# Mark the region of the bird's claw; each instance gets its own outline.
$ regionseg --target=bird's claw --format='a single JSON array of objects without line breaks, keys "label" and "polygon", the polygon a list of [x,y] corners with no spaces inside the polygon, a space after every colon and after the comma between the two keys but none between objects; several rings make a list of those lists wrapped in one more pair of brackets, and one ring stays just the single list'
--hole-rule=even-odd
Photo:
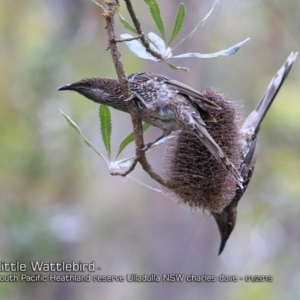
[{"label": "bird's claw", "polygon": [[153,143],[148,143],[146,144],[145,144],[143,148],[139,149],[139,151],[141,151],[145,152],[153,146]]},{"label": "bird's claw", "polygon": [[132,94],[130,95],[132,96],[130,96],[124,100],[124,102],[128,102],[133,100],[136,96],[134,93]]}]

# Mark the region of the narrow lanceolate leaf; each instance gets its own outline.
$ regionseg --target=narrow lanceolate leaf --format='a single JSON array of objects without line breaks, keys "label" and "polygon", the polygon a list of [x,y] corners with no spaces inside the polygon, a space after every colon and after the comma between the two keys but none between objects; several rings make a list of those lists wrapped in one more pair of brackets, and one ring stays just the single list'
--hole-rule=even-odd
[{"label": "narrow lanceolate leaf", "polygon": [[111,135],[112,129],[111,118],[111,114],[109,108],[105,105],[100,105],[99,109],[100,125],[101,132],[103,141],[109,158],[110,158],[111,148]]},{"label": "narrow lanceolate leaf", "polygon": [[108,166],[110,165],[108,161],[105,157],[104,155],[103,155],[99,152],[97,150],[93,145],[83,134],[81,130],[77,124],[67,115],[61,110],[60,111],[61,113],[65,118],[71,127],[76,130],[76,131],[83,139],[86,145],[92,149],[95,153],[105,160]]},{"label": "narrow lanceolate leaf", "polygon": [[208,13],[202,20],[198,26],[202,26],[201,25],[203,26],[205,22],[211,15],[219,1],[220,0],[217,0],[213,5],[211,9]]},{"label": "narrow lanceolate leaf", "polygon": [[117,172],[115,171],[120,171],[125,169],[129,169],[133,162],[135,158],[136,157],[131,157],[133,158],[127,158],[119,160],[115,160],[111,162],[109,167],[110,171]]},{"label": "narrow lanceolate leaf", "polygon": [[174,135],[171,135],[167,136],[161,139],[155,143],[148,149],[147,149],[146,153],[150,152],[151,151],[156,147],[163,144],[167,143],[170,139],[175,138],[175,136]]},{"label": "narrow lanceolate leaf", "polygon": [[129,30],[135,34],[139,34],[138,33],[135,27],[125,20],[123,16],[120,14],[118,14],[119,19],[121,23],[125,28]]},{"label": "narrow lanceolate leaf", "polygon": [[164,24],[161,15],[160,8],[156,0],[144,0],[147,5],[149,6],[150,12],[161,35],[164,40],[165,42],[166,40],[166,38]]},{"label": "narrow lanceolate leaf", "polygon": [[96,0],[92,0],[92,2],[93,2],[98,6],[102,8],[104,12],[106,11],[103,5],[99,4]]},{"label": "narrow lanceolate leaf", "polygon": [[191,32],[174,47],[171,49],[173,50],[183,43],[186,40],[192,37],[193,35],[199,27],[203,26],[205,22],[210,16],[213,12],[215,8],[219,1],[220,0],[217,0],[212,7],[208,13],[197,25]]},{"label": "narrow lanceolate leaf", "polygon": [[166,49],[166,45],[163,39],[156,34],[152,32],[149,32],[147,36],[149,41],[150,41],[152,45],[156,48],[161,55],[163,55],[165,53]]},{"label": "narrow lanceolate leaf", "polygon": [[206,58],[214,58],[220,56],[230,56],[234,54],[240,49],[243,44],[247,42],[247,41],[251,39],[249,38],[246,39],[228,48],[217,52],[205,54],[197,53],[186,53],[179,55],[171,57],[174,58],[185,58],[189,57]]},{"label": "narrow lanceolate leaf", "polygon": [[183,67],[177,66],[165,61],[166,64],[172,69],[176,70],[180,70],[188,72],[189,70],[189,68],[185,67]]},{"label": "narrow lanceolate leaf", "polygon": [[172,35],[168,43],[169,46],[174,40],[180,31],[185,20],[186,14],[185,4],[181,3],[178,9],[174,24],[172,32]]},{"label": "narrow lanceolate leaf", "polygon": [[66,114],[61,110],[60,111],[63,116],[64,116],[68,123],[77,133],[77,134],[82,135],[82,132],[78,125]]},{"label": "narrow lanceolate leaf", "polygon": [[[147,59],[155,61],[159,61],[159,59],[158,59],[150,54],[150,53],[146,51],[145,47],[142,45],[140,41],[136,40],[131,40],[133,41],[126,41],[125,43],[130,50],[131,51],[140,58]],[[126,39],[134,37],[130,34],[126,33],[120,35],[122,39]],[[151,42],[150,47],[153,51],[157,51],[157,50]]]},{"label": "narrow lanceolate leaf", "polygon": [[[134,132],[131,132],[121,143],[119,147],[118,153],[117,154],[115,158],[117,158],[127,145],[131,143],[135,140],[135,136]],[[147,123],[144,123],[143,126],[143,132],[144,132],[151,126]]]}]

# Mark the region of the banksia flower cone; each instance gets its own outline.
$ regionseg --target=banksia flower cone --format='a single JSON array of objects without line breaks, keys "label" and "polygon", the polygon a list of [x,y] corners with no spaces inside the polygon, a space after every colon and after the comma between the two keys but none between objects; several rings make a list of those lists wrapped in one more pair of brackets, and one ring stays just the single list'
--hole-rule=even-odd
[{"label": "banksia flower cone", "polygon": [[[169,180],[173,187],[171,193],[176,195],[181,201],[193,207],[206,209],[211,212],[220,213],[230,203],[234,196],[236,191],[236,182],[229,172],[221,166],[203,144],[196,137],[184,129],[176,134],[176,137],[170,140],[167,147],[163,169],[164,176]],[[207,123],[207,131],[221,148],[236,168],[240,167],[241,159],[241,142],[240,129],[242,120],[241,115],[241,105],[238,103],[230,102],[225,95],[210,89],[202,94],[208,99],[218,105],[222,109],[218,110],[211,109],[203,104],[200,105],[206,110],[215,118],[216,122]]]}]

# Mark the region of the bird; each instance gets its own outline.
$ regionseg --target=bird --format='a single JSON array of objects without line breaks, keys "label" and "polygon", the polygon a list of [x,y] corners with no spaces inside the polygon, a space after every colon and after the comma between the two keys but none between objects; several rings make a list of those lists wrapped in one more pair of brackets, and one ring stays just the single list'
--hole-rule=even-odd
[{"label": "bird", "polygon": [[218,252],[219,256],[223,251],[227,241],[235,227],[237,215],[237,207],[249,184],[254,171],[258,152],[258,135],[263,121],[282,85],[289,73],[298,54],[292,52],[270,82],[261,100],[247,118],[242,117],[242,103],[237,101],[229,101],[226,95],[212,89],[208,89],[202,92],[205,97],[219,106],[222,110],[214,110],[207,108],[208,113],[216,119],[216,123],[207,123],[207,131],[217,143],[223,146],[225,153],[237,168],[243,179],[243,189],[231,178],[228,178],[228,174],[221,167],[195,136],[186,130],[178,131],[174,138],[168,141],[163,165],[163,176],[173,185],[164,189],[164,193],[193,208],[201,208],[212,215],[218,227],[221,237],[221,243]]},{"label": "bird", "polygon": [[197,137],[205,146],[214,157],[233,177],[239,187],[243,189],[243,180],[240,174],[234,165],[226,155],[223,150],[209,134],[206,127],[208,123],[217,122],[208,112],[208,108],[212,110],[220,110],[219,106],[205,97],[202,93],[178,81],[163,75],[147,72],[137,72],[128,76],[128,82],[131,93],[131,97],[128,100],[123,98],[118,80],[99,77],[89,77],[60,87],[57,91],[62,91],[69,90],[77,92],[89,99],[97,103],[104,104],[128,113],[127,101],[132,100],[136,102],[143,121],[163,130],[163,134],[153,142],[146,145],[142,150],[146,150],[157,141],[167,136],[173,131],[184,129]]},{"label": "bird", "polygon": [[266,91],[256,107],[248,116],[242,126],[241,131],[242,138],[241,157],[241,163],[238,169],[243,179],[243,189],[236,185],[236,190],[235,195],[229,205],[225,207],[221,213],[212,213],[213,216],[218,226],[221,237],[221,242],[219,250],[219,256],[223,251],[227,241],[235,227],[237,215],[237,205],[244,194],[252,177],[256,162],[258,151],[258,134],[261,128],[261,124],[278,93],[283,83],[287,77],[297,57],[298,53],[292,52],[285,62],[272,79]]}]

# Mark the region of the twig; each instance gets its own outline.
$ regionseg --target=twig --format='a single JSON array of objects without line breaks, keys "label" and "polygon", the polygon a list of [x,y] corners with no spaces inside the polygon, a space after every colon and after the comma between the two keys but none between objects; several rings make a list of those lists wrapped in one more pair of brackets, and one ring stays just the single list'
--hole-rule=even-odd
[{"label": "twig", "polygon": [[146,50],[148,52],[153,56],[160,60],[163,60],[163,58],[161,54],[157,52],[150,48],[150,44],[142,30],[141,25],[135,13],[132,5],[130,0],[124,0],[126,4],[127,8],[128,11],[135,27],[137,31],[140,36],[141,43],[142,43]]},{"label": "twig", "polygon": [[141,35],[139,35],[134,37],[122,39],[115,39],[114,42],[124,42],[129,41],[136,40],[141,38]]},{"label": "twig", "polygon": [[120,60],[120,53],[119,53],[117,44],[114,42],[116,38],[114,30],[114,16],[116,9],[117,5],[119,5],[119,4],[118,0],[114,0],[110,1],[107,1],[107,7],[104,14],[102,15],[105,17],[106,21],[107,36],[109,44],[109,48],[111,52],[112,57],[118,77],[120,85],[120,88],[125,98],[125,99],[129,97],[130,93],[129,87],[127,81],[126,75],[122,64]]},{"label": "twig", "polygon": [[[151,166],[148,162],[144,151],[140,151],[144,146],[142,124],[142,120],[137,108],[135,101],[128,101],[127,103],[129,112],[131,116],[133,125],[133,129],[135,134],[135,143],[136,147],[135,152],[135,158],[132,164],[129,169],[124,172],[113,172],[112,176],[113,175],[118,175],[125,176],[131,172],[135,167],[138,161],[139,161],[144,171],[148,173],[150,177],[151,177],[162,185],[169,187],[170,185],[160,176],[155,172],[153,170]],[[106,20],[107,38],[108,36],[109,47],[118,77],[121,91],[124,97],[124,99],[128,99],[130,96],[130,91],[128,83],[122,63],[120,58],[121,56],[118,50],[114,28],[114,17],[117,5],[119,5],[118,0],[113,0],[109,1],[106,1],[107,5],[106,11],[103,15]],[[136,17],[135,18],[134,25],[140,27],[136,29],[141,32],[141,28],[139,23]],[[131,13],[134,14],[130,0],[125,0],[127,5],[131,9]],[[149,43],[146,39],[147,44],[149,48]]]},{"label": "twig", "polygon": [[[125,72],[120,58],[121,56],[118,50],[117,42],[115,42],[116,38],[114,30],[114,17],[117,5],[119,5],[118,0],[113,0],[111,1],[107,1],[107,5],[106,12],[102,15],[105,17],[106,21],[107,36],[112,57],[118,77],[119,82],[121,91],[125,99],[129,98],[130,91]],[[133,125],[133,129],[135,133],[135,137],[136,147],[140,149],[144,147],[141,118],[135,106],[135,102],[129,101],[127,104],[129,112],[131,116]],[[140,151],[136,151],[136,157],[128,171],[120,173],[120,175],[125,176],[129,173],[134,169],[136,165],[140,155]]]}]

